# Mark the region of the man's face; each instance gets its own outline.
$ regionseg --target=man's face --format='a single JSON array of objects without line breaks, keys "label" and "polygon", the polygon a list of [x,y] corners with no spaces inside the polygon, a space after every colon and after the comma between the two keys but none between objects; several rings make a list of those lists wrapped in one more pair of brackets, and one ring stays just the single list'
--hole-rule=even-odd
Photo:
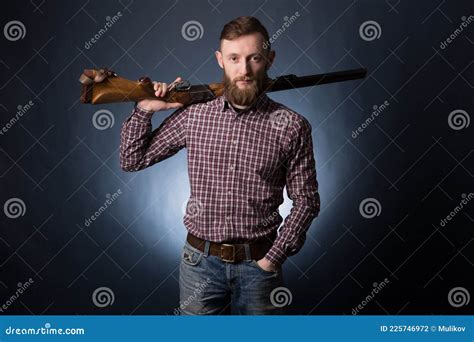
[{"label": "man's face", "polygon": [[224,71],[224,83],[226,90],[226,95],[232,103],[243,106],[247,106],[254,102],[264,87],[267,76],[266,72],[273,62],[274,56],[274,51],[269,52],[263,48],[264,42],[263,36],[259,33],[252,34],[241,36],[232,40],[221,40],[221,51],[216,51],[216,56],[219,64]]}]

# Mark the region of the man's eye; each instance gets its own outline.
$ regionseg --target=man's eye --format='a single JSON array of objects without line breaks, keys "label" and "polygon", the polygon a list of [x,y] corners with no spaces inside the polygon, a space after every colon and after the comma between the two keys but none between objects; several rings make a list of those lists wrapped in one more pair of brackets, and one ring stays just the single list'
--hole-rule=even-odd
[{"label": "man's eye", "polygon": [[258,56],[255,56],[251,59],[255,62],[258,62],[262,59]]},{"label": "man's eye", "polygon": [[237,61],[237,57],[233,56],[235,57],[231,57],[231,61],[235,61],[233,62]]}]

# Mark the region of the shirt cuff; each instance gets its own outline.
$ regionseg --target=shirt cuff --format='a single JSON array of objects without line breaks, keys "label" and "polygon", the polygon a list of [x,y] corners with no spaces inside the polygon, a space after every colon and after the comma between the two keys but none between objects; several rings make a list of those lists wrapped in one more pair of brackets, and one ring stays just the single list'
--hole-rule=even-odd
[{"label": "shirt cuff", "polygon": [[278,246],[274,244],[264,257],[271,262],[277,267],[281,266],[283,263],[287,258],[287,256],[283,250]]},{"label": "shirt cuff", "polygon": [[154,113],[154,111],[151,111],[144,109],[137,104],[135,106],[133,115],[138,118],[141,120],[139,121],[148,122],[151,120],[151,119]]}]

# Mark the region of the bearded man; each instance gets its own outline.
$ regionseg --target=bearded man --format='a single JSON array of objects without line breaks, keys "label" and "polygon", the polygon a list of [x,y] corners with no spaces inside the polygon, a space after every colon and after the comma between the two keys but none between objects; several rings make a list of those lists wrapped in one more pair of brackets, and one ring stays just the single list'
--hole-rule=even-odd
[{"label": "bearded man", "polygon": [[[221,33],[219,50],[215,53],[218,64],[224,70],[225,94],[210,101],[183,107],[178,103],[168,103],[159,99],[166,95],[168,84],[154,81],[155,98],[143,99],[137,103],[131,115],[124,123],[121,131],[120,162],[122,170],[131,172],[141,170],[168,158],[186,147],[190,188],[190,195],[183,221],[188,233],[182,252],[179,273],[180,300],[179,311],[184,315],[249,314],[280,314],[284,312],[278,302],[279,291],[290,291],[284,287],[282,265],[289,256],[296,254],[304,244],[307,231],[320,209],[320,204],[310,124],[307,119],[285,106],[270,99],[264,92],[268,78],[267,73],[275,58],[266,28],[255,17],[239,17],[226,24]],[[152,131],[151,119],[154,112],[176,109],[159,127]],[[287,196],[292,200],[292,208],[284,223],[278,209],[283,202],[283,192],[286,185]]]}]

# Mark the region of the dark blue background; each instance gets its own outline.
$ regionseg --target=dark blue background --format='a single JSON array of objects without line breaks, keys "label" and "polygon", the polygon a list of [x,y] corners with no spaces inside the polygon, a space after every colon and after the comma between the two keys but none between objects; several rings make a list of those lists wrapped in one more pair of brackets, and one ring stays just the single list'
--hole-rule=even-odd
[{"label": "dark blue background", "polygon": [[[0,35],[0,126],[4,127],[15,115],[20,104],[35,103],[0,139],[0,205],[15,197],[25,202],[24,215],[13,219],[0,211],[0,306],[31,276],[35,283],[4,312],[8,314],[172,314],[178,303],[178,265],[185,234],[182,209],[189,193],[185,151],[139,173],[124,173],[119,166],[119,132],[132,107],[132,103],[95,106],[80,104],[78,77],[84,68],[110,67],[122,76],[133,79],[146,75],[156,80],[171,81],[179,75],[196,84],[221,81],[222,73],[213,56],[223,24],[240,15],[253,15],[259,18],[272,36],[296,10],[301,16],[272,44],[278,55],[269,76],[292,73],[298,76],[367,66],[370,76],[361,80],[270,94],[272,98],[301,113],[311,122],[322,205],[320,215],[312,224],[303,250],[284,264],[286,280],[293,296],[290,314],[349,314],[373,290],[373,284],[388,279],[389,283],[359,314],[466,314],[473,305],[456,308],[448,304],[448,292],[455,287],[463,287],[473,293],[473,206],[471,202],[444,227],[439,224],[460,202],[463,194],[473,193],[473,125],[456,131],[448,125],[448,115],[459,108],[473,116],[473,23],[443,50],[440,46],[473,11],[472,1],[233,1],[132,1],[18,2],[2,5],[1,28],[14,19],[25,24],[26,37],[13,42]],[[91,299],[95,288],[110,287],[115,297],[113,305],[99,309]],[[182,37],[181,27],[192,19],[203,25],[203,38],[188,42]],[[360,37],[359,26],[370,19],[381,25],[381,37],[368,42]],[[363,218],[358,207],[365,198],[376,198],[382,207],[379,215],[371,219]],[[101,108],[111,111],[115,123],[106,130],[95,129],[91,117]],[[387,100],[390,105],[355,139],[350,136],[370,115],[373,107]],[[122,17],[88,50],[84,45],[106,24],[106,17],[121,11]],[[89,228],[84,223],[118,188],[122,194]],[[154,128],[171,112],[155,114]],[[288,214],[291,204],[287,199],[281,209],[284,215]]]}]

